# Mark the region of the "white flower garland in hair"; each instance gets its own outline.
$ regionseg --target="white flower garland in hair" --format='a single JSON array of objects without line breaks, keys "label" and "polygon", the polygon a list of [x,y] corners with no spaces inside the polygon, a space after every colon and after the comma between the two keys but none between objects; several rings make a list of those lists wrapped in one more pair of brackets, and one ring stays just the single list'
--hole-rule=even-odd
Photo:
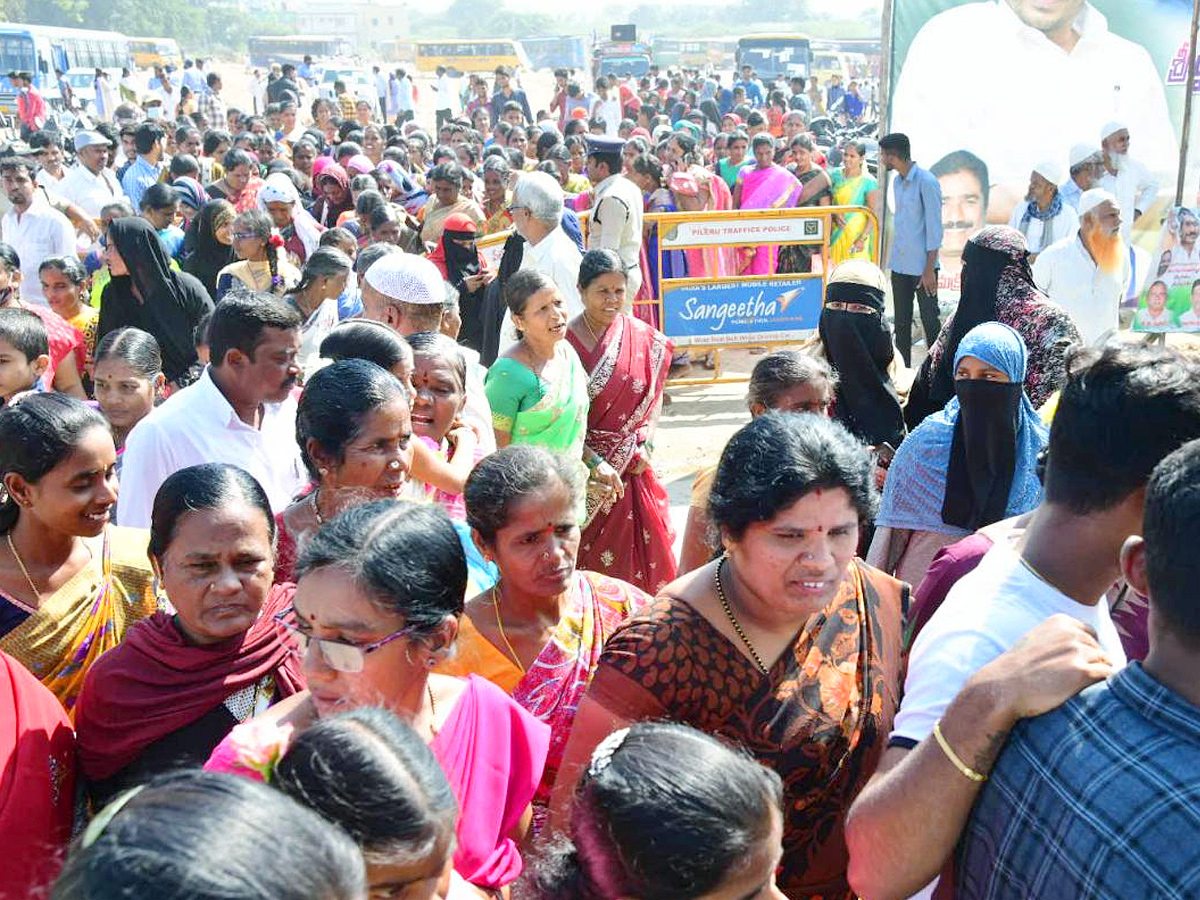
[{"label": "white flower garland in hair", "polygon": [[609,765],[615,753],[623,743],[631,730],[627,727],[618,730],[609,735],[596,747],[592,754],[587,772],[589,777],[595,777],[602,773]]}]

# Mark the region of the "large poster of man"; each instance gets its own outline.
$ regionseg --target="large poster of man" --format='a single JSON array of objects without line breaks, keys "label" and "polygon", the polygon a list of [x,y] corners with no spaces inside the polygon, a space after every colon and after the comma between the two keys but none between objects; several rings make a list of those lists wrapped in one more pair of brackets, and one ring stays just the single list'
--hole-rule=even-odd
[{"label": "large poster of man", "polygon": [[1155,258],[1158,262],[1153,278],[1141,297],[1132,321],[1133,331],[1150,332],[1180,331],[1200,332],[1200,230],[1200,217],[1195,210],[1187,207],[1178,207],[1170,210],[1162,230],[1160,243]]},{"label": "large poster of man", "polygon": [[[891,84],[888,129],[909,134],[917,162],[930,168],[942,183],[947,241],[943,248],[940,293],[944,303],[955,297],[962,242],[973,233],[973,224],[1027,222],[1035,232],[1065,204],[1076,208],[1082,192],[1101,187],[1115,196],[1121,211],[1121,234],[1134,269],[1128,296],[1133,303],[1151,282],[1157,258],[1153,256],[1175,184],[1186,77],[1186,56],[1192,0],[894,0],[891,28]],[[1058,196],[1043,197],[1035,209],[1031,185],[1041,185],[1037,173],[1062,173]],[[954,196],[972,197],[970,209]],[[977,184],[980,172],[986,172],[987,185]],[[1195,191],[1195,171],[1186,183]],[[1069,212],[1057,221],[1070,223]]]}]

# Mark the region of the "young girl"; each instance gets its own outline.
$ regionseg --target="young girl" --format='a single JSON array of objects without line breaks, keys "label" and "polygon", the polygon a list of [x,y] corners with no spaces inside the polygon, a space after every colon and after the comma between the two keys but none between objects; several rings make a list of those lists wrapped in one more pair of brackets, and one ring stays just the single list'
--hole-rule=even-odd
[{"label": "young girl", "polygon": [[[425,446],[451,464],[471,460],[469,471],[484,453],[472,429],[458,422],[466,399],[466,366],[464,357],[455,342],[446,336],[433,332],[422,332],[407,337],[414,354],[412,381],[415,392],[412,408],[412,423],[414,432]],[[427,489],[430,496],[445,509],[452,519],[463,522],[466,518],[465,502],[461,490],[452,492],[430,484]]]},{"label": "young girl", "polygon": [[139,328],[125,327],[109,333],[103,338],[95,355],[94,395],[102,413],[109,421],[117,454],[116,468],[119,473],[126,438],[134,426],[162,400],[165,382],[159,345],[153,336]]},{"label": "young girl", "polygon": [[274,233],[271,219],[265,211],[253,209],[239,215],[233,220],[232,231],[233,246],[240,260],[226,266],[218,273],[216,283],[216,297],[218,301],[233,287],[240,283],[251,290],[282,295],[296,286],[302,277],[300,271],[285,259],[282,249],[283,239]]},{"label": "young girl", "polygon": [[90,280],[84,267],[76,256],[59,256],[45,259],[39,267],[39,278],[44,296],[51,309],[83,335],[86,346],[85,371],[91,373],[99,311],[88,303]]}]

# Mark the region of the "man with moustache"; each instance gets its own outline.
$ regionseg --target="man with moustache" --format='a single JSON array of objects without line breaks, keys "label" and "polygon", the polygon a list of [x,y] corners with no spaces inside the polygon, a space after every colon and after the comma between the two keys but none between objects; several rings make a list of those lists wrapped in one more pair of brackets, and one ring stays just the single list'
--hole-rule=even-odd
[{"label": "man with moustache", "polygon": [[1200,219],[1192,209],[1180,208],[1177,214],[1177,243],[1164,253],[1160,262],[1159,271],[1170,286],[1190,283],[1200,276],[1200,247],[1197,240],[1200,235]]},{"label": "man with moustache", "polygon": [[1125,297],[1132,273],[1128,248],[1121,235],[1121,213],[1117,199],[1109,191],[1094,187],[1080,197],[1080,225],[1075,233],[1053,244],[1039,255],[1033,266],[1034,282],[1050,299],[1064,308],[1075,322],[1085,343],[1094,344],[1118,326],[1118,306]]},{"label": "man with moustache", "polygon": [[1063,202],[1058,190],[1058,184],[1062,177],[1061,166],[1053,160],[1046,160],[1035,166],[1031,174],[1026,199],[1015,208],[1009,222],[1010,227],[1017,229],[1025,236],[1029,253],[1034,257],[1055,241],[1075,232],[1078,227],[1078,216],[1075,209]]},{"label": "man with moustache", "polygon": [[930,172],[937,178],[942,191],[942,207],[943,239],[940,255],[938,290],[939,301],[957,302],[960,291],[963,252],[969,239],[986,224],[989,198],[989,177],[987,165],[977,156],[967,150],[958,150],[945,155],[931,167]]},{"label": "man with moustache", "polygon": [[1117,199],[1122,219],[1122,237],[1126,242],[1130,241],[1132,225],[1147,211],[1157,195],[1159,185],[1144,164],[1128,155],[1131,141],[1129,128],[1121,121],[1114,120],[1105,124],[1101,131],[1101,143],[1104,169],[1098,186],[1112,193]]},{"label": "man with moustache", "polygon": [[1063,135],[1094,134],[1098,124],[1115,117],[1127,123],[1145,151],[1150,169],[1160,176],[1176,172],[1178,143],[1169,114],[1162,77],[1146,48],[1111,31],[1106,17],[1087,0],[985,0],[959,3],[926,21],[909,47],[895,89],[891,126],[902,131],[934,158],[953,149],[968,148],[988,161],[993,180],[993,205],[1007,218],[1033,165],[1063,151]]},{"label": "man with moustache", "polygon": [[228,293],[212,314],[207,334],[211,363],[196,382],[177,393],[139,422],[129,434],[123,459],[118,518],[123,525],[149,528],[154,498],[165,478],[181,468],[204,463],[229,463],[247,470],[265,490],[274,511],[282,511],[307,481],[295,436],[296,401],[292,394],[301,373],[299,362],[301,318],[292,306],[272,294],[247,292]]},{"label": "man with moustache", "polygon": [[1168,291],[1167,284],[1161,280],[1156,280],[1150,286],[1147,292],[1146,308],[1138,309],[1133,318],[1133,329],[1139,331],[1163,331],[1172,330],[1178,326],[1174,316],[1167,307]]},{"label": "man with moustache", "polygon": [[1082,193],[1097,186],[1102,172],[1102,152],[1099,147],[1088,143],[1080,143],[1072,146],[1069,155],[1069,178],[1059,186],[1059,194],[1065,203],[1078,213],[1079,199]]}]

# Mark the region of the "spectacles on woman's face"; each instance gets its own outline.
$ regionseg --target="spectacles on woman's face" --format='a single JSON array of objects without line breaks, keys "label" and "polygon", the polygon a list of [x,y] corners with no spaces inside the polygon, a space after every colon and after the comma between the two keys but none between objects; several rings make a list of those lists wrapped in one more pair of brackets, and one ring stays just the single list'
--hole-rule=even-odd
[{"label": "spectacles on woman's face", "polygon": [[253,232],[234,232],[231,236],[233,240],[237,240],[239,241],[259,238],[259,235]]},{"label": "spectacles on woman's face", "polygon": [[317,638],[301,626],[287,620],[296,616],[294,606],[274,616],[274,620],[285,629],[296,642],[298,651],[301,656],[306,655],[310,646],[315,646],[326,664],[336,671],[354,674],[362,672],[365,665],[365,657],[392,642],[415,632],[418,628],[412,625],[408,625],[374,642],[363,644]]}]

